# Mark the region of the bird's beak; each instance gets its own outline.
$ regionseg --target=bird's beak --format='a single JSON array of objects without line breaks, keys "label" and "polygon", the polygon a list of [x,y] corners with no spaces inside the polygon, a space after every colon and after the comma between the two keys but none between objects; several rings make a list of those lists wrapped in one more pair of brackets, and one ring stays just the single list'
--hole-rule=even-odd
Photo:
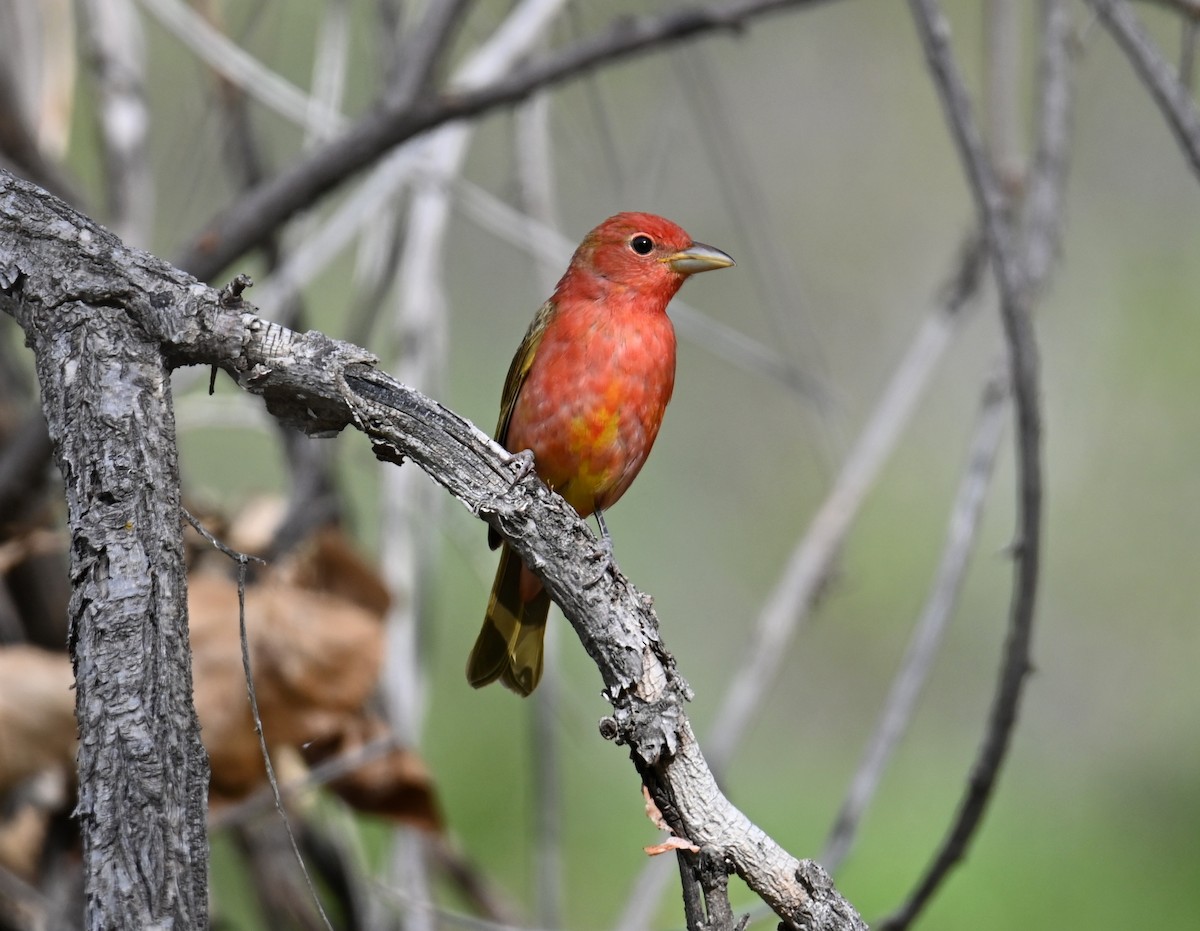
[{"label": "bird's beak", "polygon": [[725,252],[702,243],[693,243],[688,248],[666,257],[661,260],[674,271],[684,276],[711,270],[733,266],[735,261]]}]

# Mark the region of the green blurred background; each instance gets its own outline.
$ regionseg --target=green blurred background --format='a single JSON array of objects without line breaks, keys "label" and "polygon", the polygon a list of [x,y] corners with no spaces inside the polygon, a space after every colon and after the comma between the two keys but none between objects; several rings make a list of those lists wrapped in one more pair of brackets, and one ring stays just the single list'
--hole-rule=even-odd
[{"label": "green blurred background", "polygon": [[[905,3],[844,0],[761,20],[742,33],[623,63],[551,93],[559,228],[573,240],[618,209],[659,211],[738,259],[737,269],[687,284],[682,300],[785,354],[823,389],[822,404],[683,341],[675,397],[650,464],[609,519],[621,570],[654,599],[665,639],[697,694],[690,711],[702,740],[764,600],[942,283],[974,212]],[[1200,901],[1200,714],[1197,535],[1200,525],[1200,312],[1200,189],[1158,112],[1108,36],[1078,3],[1077,89],[1063,258],[1038,311],[1046,434],[1046,534],[1032,676],[997,795],[973,847],[918,926],[929,929],[1184,927]],[[928,590],[985,377],[1002,350],[992,289],[957,336],[921,408],[857,522],[825,600],[795,645],[724,781],[731,800],[796,856],[818,854]],[[1008,610],[1014,507],[1011,449],[1004,450],[970,576],[919,712],[837,884],[869,921],[896,906],[924,867],[962,792],[991,697]],[[452,503],[430,548],[437,561],[428,598],[430,691],[422,751],[434,773],[452,833],[481,867],[519,901],[532,895],[531,706],[498,688],[472,692],[462,675],[493,571],[482,525]],[[564,687],[559,708],[567,840],[567,927],[610,927],[658,834],[645,820],[636,777],[622,751],[599,738],[600,680],[562,618],[552,625]],[[443,402],[490,431],[509,358],[546,288],[534,262],[457,212],[446,248],[450,340]],[[160,222],[151,250],[169,258],[230,193],[199,68],[156,25],[148,24]],[[282,487],[278,447],[257,403],[224,383],[215,403],[196,393],[178,403],[186,490],[231,510],[253,495]],[[247,3],[239,41],[297,83],[306,86],[318,3]],[[514,192],[513,115],[501,111],[480,122],[464,175],[505,200]],[[378,467],[359,436],[333,439],[362,546],[376,546]],[[342,336],[350,260],[337,261],[305,295],[312,325]],[[976,89],[982,76],[982,4],[950,2],[956,53]],[[644,4],[576,4],[551,35],[562,44]],[[363,19],[347,107],[365,106],[374,85],[373,40]],[[84,107],[70,164],[96,188],[99,176]],[[506,5],[480,5],[458,41],[464,52],[486,35]],[[1164,10],[1138,5],[1165,49],[1175,53],[1179,29]],[[1023,87],[1033,86],[1035,3],[1024,3]],[[277,164],[295,157],[296,131],[268,117]],[[683,926],[673,879],[655,926]],[[741,160],[731,167],[714,157],[713,132],[732,139]],[[698,67],[720,87],[717,100],[693,79]],[[735,881],[735,905],[756,901]],[[787,308],[769,299],[782,286]]]}]

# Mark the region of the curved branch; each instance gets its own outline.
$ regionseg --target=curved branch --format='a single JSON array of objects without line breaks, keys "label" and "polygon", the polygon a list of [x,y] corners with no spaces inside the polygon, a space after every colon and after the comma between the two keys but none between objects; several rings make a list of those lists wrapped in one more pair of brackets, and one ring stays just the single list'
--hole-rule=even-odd
[{"label": "curved branch", "polygon": [[[513,485],[512,457],[467,420],[376,369],[370,352],[315,332],[300,334],[256,317],[240,299],[243,280],[219,293],[150,255],[127,249],[110,233],[33,186],[0,171],[0,310],[54,302],[65,287],[77,298],[108,308],[160,349],[168,365],[220,365],[245,389],[262,396],[274,416],[311,434],[329,435],[352,425],[369,436],[377,457],[392,462],[413,461],[468,509],[502,532],[528,566],[534,567],[572,625],[601,674],[613,714],[602,722],[602,735],[628,746],[640,775],[660,794],[656,799],[696,846],[716,849],[725,862],[791,926],[813,929],[862,929],[866,926],[816,862],[795,859],[726,799],[703,758],[683,706],[691,694],[661,639],[651,602],[615,569],[577,513],[531,474]],[[40,252],[36,264],[21,257],[36,238]],[[87,779],[119,779],[119,773],[93,772]]]},{"label": "curved branch", "polygon": [[[1009,746],[1026,678],[1031,668],[1030,651],[1040,565],[1042,509],[1042,466],[1038,360],[1031,313],[1034,285],[1011,220],[1011,206],[985,150],[964,81],[949,45],[949,24],[936,0],[909,0],[913,18],[985,232],[1000,297],[1000,313],[1007,347],[1016,426],[1018,499],[1016,536],[1013,547],[1015,566],[1008,631],[986,731],[951,826],[909,899],[880,925],[890,931],[907,928],[954,867],[963,858],[987,808]],[[1066,31],[1059,0],[1044,0],[1045,40],[1065,56]],[[1043,81],[1051,85],[1065,78],[1065,69],[1043,70]]]},{"label": "curved branch", "polygon": [[537,90],[558,84],[608,63],[717,30],[738,31],[755,17],[789,7],[810,6],[827,0],[737,0],[722,6],[676,10],[656,17],[625,17],[616,19],[607,31],[547,55],[483,89],[461,93],[450,90],[410,102],[396,96],[352,125],[343,135],[315,151],[312,155],[254,189],[208,223],[177,259],[175,264],[201,279],[209,279],[239,256],[258,245],[281,224],[395,146],[437,126],[521,101]]},{"label": "curved branch", "polygon": [[1130,6],[1120,0],[1088,0],[1089,4],[1129,59],[1134,69],[1158,105],[1174,134],[1193,172],[1200,177],[1200,113],[1189,89],[1180,82],[1176,71],[1147,33]]}]

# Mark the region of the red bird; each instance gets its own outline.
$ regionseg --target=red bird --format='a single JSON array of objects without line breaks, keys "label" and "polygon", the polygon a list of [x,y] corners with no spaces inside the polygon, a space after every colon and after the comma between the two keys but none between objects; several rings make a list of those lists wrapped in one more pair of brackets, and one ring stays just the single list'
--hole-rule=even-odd
[{"label": "red bird", "polygon": [[[583,239],[550,299],[539,309],[512,361],[504,387],[495,439],[511,452],[532,450],[537,475],[585,517],[594,513],[606,542],[609,536],[601,514],[621,497],[643,466],[657,435],[674,386],[676,340],[665,308],[689,275],[735,264],[725,252],[696,242],[674,222],[647,213],[621,213],[604,221]],[[520,695],[530,695],[542,674],[543,638],[550,600],[541,583],[505,543],[481,631],[468,661],[467,679],[476,689],[497,680]],[[502,541],[493,529],[488,540],[493,549]]]}]

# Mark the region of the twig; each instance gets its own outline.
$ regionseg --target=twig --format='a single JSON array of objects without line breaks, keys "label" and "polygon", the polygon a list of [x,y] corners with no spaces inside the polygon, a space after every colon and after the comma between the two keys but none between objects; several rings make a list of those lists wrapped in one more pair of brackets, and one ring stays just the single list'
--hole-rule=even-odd
[{"label": "twig", "polygon": [[1147,34],[1128,3],[1118,0],[1088,0],[1089,4],[1129,59],[1135,70],[1158,105],[1175,136],[1193,172],[1200,177],[1200,114],[1188,88],[1181,84],[1175,71],[1163,53]]},{"label": "twig", "polygon": [[[751,303],[763,306],[771,339],[786,371],[784,382],[793,386],[825,382],[818,338],[798,279],[794,257],[785,253],[773,216],[772,199],[766,195],[761,172],[755,170],[753,154],[745,141],[753,135],[740,131],[737,124],[740,108],[732,103],[712,61],[709,47],[690,45],[671,57],[683,86],[679,94],[692,116],[692,125],[704,141],[701,151],[709,160],[720,183],[716,187],[740,241],[747,243],[759,273],[751,276],[750,287],[759,289],[759,299]],[[804,365],[798,365],[793,336],[799,330],[803,345],[811,349]],[[828,405],[817,404],[817,414],[829,415]],[[801,374],[804,368],[820,370],[821,375]]]},{"label": "twig", "polygon": [[[65,172],[56,159],[62,157],[70,124],[71,101],[76,85],[75,25],[70,14],[71,4],[0,3],[0,99],[0,165],[11,165],[31,180],[81,209],[88,207],[73,179]],[[52,133],[45,133],[45,115],[55,113]],[[42,86],[40,94],[34,90],[39,74]]]},{"label": "twig", "polygon": [[344,94],[350,46],[349,29],[349,0],[334,0],[325,4],[324,13],[317,35],[316,49],[313,58],[311,86],[306,117],[303,123],[305,148],[311,148],[314,144],[325,141],[335,135],[338,127],[326,118],[329,113],[340,112]]},{"label": "twig", "polygon": [[328,931],[333,930],[299,848],[282,797],[265,738],[251,666],[250,653],[245,617],[245,590],[247,567],[251,561],[266,564],[263,559],[236,551],[217,539],[185,508],[181,508],[183,515],[190,525],[207,541],[225,555],[235,561],[238,567],[237,585],[239,612],[239,632],[242,660],[252,718],[258,739],[268,781],[277,811],[285,830],[297,863],[319,914]]},{"label": "twig", "polygon": [[[385,157],[319,228],[292,251],[287,261],[255,295],[259,307],[268,317],[322,271],[356,235],[380,218],[404,188],[419,179],[426,188],[434,188],[458,173],[443,168],[443,160],[461,161],[474,128],[465,125],[445,127],[426,139],[412,140]],[[562,0],[526,0],[505,22],[506,27],[474,51],[453,76],[453,84],[464,89],[485,88],[505,75],[531,48],[534,40],[545,29]],[[412,256],[421,248],[419,243],[409,247],[409,261],[426,261]],[[438,250],[431,246],[429,252],[435,256]]]},{"label": "twig", "polygon": [[309,95],[276,72],[267,67],[215,28],[198,12],[179,0],[138,0],[166,30],[224,78],[263,105],[299,126],[305,126],[318,114],[321,121],[334,133],[346,126],[346,119],[338,110],[322,107]]},{"label": "twig", "polygon": [[1023,175],[1019,129],[1021,117],[1018,97],[1020,58],[1021,22],[1018,0],[986,0],[984,25],[986,78],[984,111],[986,116],[988,145],[1001,182],[1013,189]]},{"label": "twig", "polygon": [[[280,787],[280,795],[286,800],[327,784],[351,773],[395,750],[400,745],[395,736],[388,734],[343,752],[309,769],[301,778],[290,781]],[[266,786],[259,789],[239,801],[221,807],[210,814],[209,821],[210,830],[231,826],[248,820],[265,809],[274,806],[274,799],[270,787]]]},{"label": "twig", "polygon": [[535,91],[570,80],[597,67],[715,31],[737,31],[757,17],[791,7],[814,6],[829,0],[731,0],[727,5],[676,10],[654,17],[622,17],[603,33],[542,57],[502,80],[472,91],[451,90],[437,97],[423,98],[411,107],[386,105],[355,122],[341,136],[240,199],[205,226],[176,262],[179,266],[201,279],[209,278],[254,246],[287,219],[369,165],[390,148],[438,126],[523,100]]},{"label": "twig", "polygon": [[978,528],[1009,411],[1006,377],[998,373],[986,385],[964,473],[951,514],[946,543],[935,576],[933,588],[911,637],[909,646],[885,702],[875,730],[867,744],[819,860],[829,872],[835,874],[852,847],[861,818],[872,801],[887,764],[906,731],[947,629],[977,538]]},{"label": "twig", "polygon": [[431,87],[435,69],[451,47],[451,41],[473,0],[441,0],[427,6],[422,20],[405,38],[396,60],[398,67],[395,77],[387,91],[387,97],[400,107],[408,107]]},{"label": "twig", "polygon": [[1037,139],[1027,178],[1020,220],[1026,283],[1032,299],[1044,286],[1059,254],[1064,216],[1064,202],[1070,138],[1072,90],[1071,78],[1073,31],[1070,8],[1063,0],[1042,0],[1042,38],[1039,65],[1036,123]]},{"label": "twig", "polygon": [[[978,418],[967,474],[963,478],[934,596],[927,605],[875,733],[864,756],[820,861],[833,873],[848,851],[853,839],[854,823],[861,817],[888,756],[887,741],[895,742],[925,677],[916,667],[929,665],[939,636],[937,614],[947,615],[953,599],[938,596],[956,584],[953,579],[965,569],[967,537],[977,516],[971,511],[982,504],[982,492],[1001,438],[1001,426],[1008,409],[1007,385],[994,377],[985,390],[983,407]],[[1070,103],[1069,56],[1071,25],[1069,12],[1062,2],[1045,3],[1038,102],[1038,141],[1027,178],[1020,186],[1024,191],[1022,235],[1028,287],[1032,292],[1042,287],[1056,258],[1062,222],[1062,198],[1065,182]],[[908,705],[907,714],[895,705],[898,701]],[[954,559],[956,549],[963,557]]]},{"label": "twig", "polygon": [[907,901],[881,924],[890,931],[908,927],[950,871],[963,856],[982,819],[1008,748],[1030,662],[1030,649],[1040,561],[1042,496],[1041,431],[1036,350],[1030,313],[1031,289],[1019,249],[1014,242],[1006,199],[985,152],[965,86],[949,44],[949,26],[936,0],[910,0],[911,10],[946,117],[957,146],[986,236],[1000,298],[1000,310],[1008,352],[1016,425],[1018,498],[1014,580],[1008,634],[1004,647],[1000,673],[985,735],[956,815],[931,864]]}]

